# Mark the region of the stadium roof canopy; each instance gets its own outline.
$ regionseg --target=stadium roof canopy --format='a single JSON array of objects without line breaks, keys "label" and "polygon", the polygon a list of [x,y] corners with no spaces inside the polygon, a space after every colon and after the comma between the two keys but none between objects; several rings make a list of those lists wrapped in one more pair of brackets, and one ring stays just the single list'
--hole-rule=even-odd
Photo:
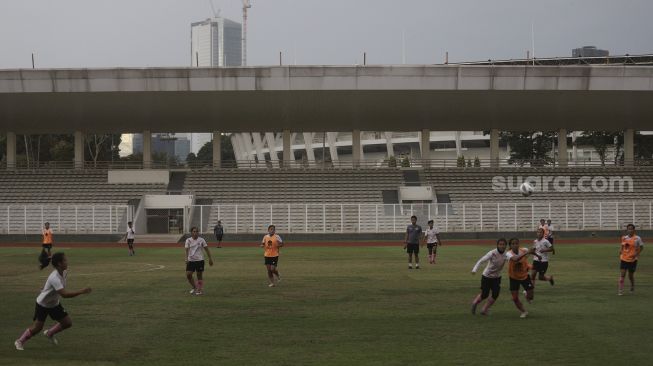
[{"label": "stadium roof canopy", "polygon": [[650,130],[653,125],[653,65],[507,65],[297,66],[224,68],[70,69],[0,70],[0,130],[18,133],[125,132],[207,132],[212,131],[235,132],[291,130],[301,132],[368,130],[383,131],[448,130],[552,130],[563,128],[570,130]]}]

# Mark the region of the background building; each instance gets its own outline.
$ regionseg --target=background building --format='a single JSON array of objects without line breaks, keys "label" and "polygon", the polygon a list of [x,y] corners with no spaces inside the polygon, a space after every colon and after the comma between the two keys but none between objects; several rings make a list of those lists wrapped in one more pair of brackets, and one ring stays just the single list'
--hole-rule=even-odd
[{"label": "background building", "polygon": [[580,48],[576,48],[572,50],[572,57],[605,57],[609,56],[609,51],[607,50],[598,49],[596,46],[584,46]]},{"label": "background building", "polygon": [[220,17],[216,17],[197,22],[191,24],[191,66],[204,67],[242,66],[242,46],[241,42],[242,28],[241,24],[225,18]]},{"label": "background building", "polygon": [[[191,66],[200,67],[219,67],[242,66],[242,44],[241,40],[242,32],[242,27],[240,23],[221,17],[214,17],[203,21],[197,22],[191,24]],[[192,133],[188,135],[191,144],[190,148],[193,153],[197,154],[203,145],[212,140],[212,134],[208,133]]]}]

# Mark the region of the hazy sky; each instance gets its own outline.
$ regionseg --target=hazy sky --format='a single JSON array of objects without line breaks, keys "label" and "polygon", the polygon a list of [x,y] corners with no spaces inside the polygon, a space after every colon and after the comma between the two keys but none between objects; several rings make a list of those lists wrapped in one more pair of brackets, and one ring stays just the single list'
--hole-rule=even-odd
[{"label": "hazy sky", "polygon": [[[572,47],[593,45],[610,50],[612,54],[630,54],[653,53],[653,0],[494,0],[448,0],[253,0],[249,15],[248,59],[250,65],[278,64],[278,52],[283,50],[285,64],[361,64],[363,51],[367,51],[369,63],[397,64],[402,62],[402,32],[405,32],[407,63],[442,63],[447,50],[452,62],[494,59],[523,58],[531,45],[531,22],[535,30],[535,52],[537,57],[570,56]],[[35,52],[37,67],[107,67],[190,66],[190,23],[210,17],[212,13],[208,0],[0,0],[0,68],[31,68],[31,53]],[[224,16],[241,22],[241,0],[214,0],[215,8],[221,8]]]}]

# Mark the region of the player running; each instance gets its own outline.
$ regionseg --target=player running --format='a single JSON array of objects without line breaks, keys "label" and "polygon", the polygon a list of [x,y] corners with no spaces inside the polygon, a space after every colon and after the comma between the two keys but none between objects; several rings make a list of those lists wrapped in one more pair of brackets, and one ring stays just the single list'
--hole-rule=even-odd
[{"label": "player running", "polygon": [[415,268],[420,270],[419,263],[419,258],[418,256],[420,243],[420,239],[422,235],[422,230],[421,226],[416,224],[417,220],[417,217],[413,215],[411,218],[411,225],[408,225],[406,231],[403,248],[407,251],[408,255],[408,269],[412,269],[412,259],[414,253],[415,259]]},{"label": "player running", "polygon": [[543,229],[544,231],[544,236],[546,239],[549,235],[549,228],[544,218],[540,219],[540,224],[538,227],[538,229]]},{"label": "player running", "polygon": [[429,254],[429,264],[435,264],[436,255],[438,246],[443,245],[440,238],[438,229],[434,227],[434,223],[433,219],[428,221],[429,228],[424,234],[424,240],[426,241]]},{"label": "player running", "polygon": [[91,292],[91,288],[88,287],[78,291],[69,291],[65,289],[67,277],[67,271],[68,265],[66,255],[62,252],[58,252],[53,255],[51,261],[52,265],[55,269],[48,277],[43,288],[37,298],[33,320],[34,322],[31,327],[26,329],[20,337],[16,340],[14,344],[17,350],[24,351],[24,344],[32,337],[40,332],[43,328],[48,315],[57,323],[50,328],[42,333],[48,338],[54,345],[58,344],[58,340],[54,336],[58,333],[72,326],[72,320],[61,304],[61,298],[72,298],[83,294],[87,294]]},{"label": "player running", "polygon": [[[198,227],[192,227],[191,232],[191,237],[186,240],[185,247],[186,277],[191,286],[190,294],[201,295],[203,294],[203,287],[204,283],[203,278],[204,266],[205,264],[202,250],[203,248],[209,259],[209,265],[213,267],[213,261],[206,241],[198,235]],[[197,282],[193,279],[193,273],[196,272]]]},{"label": "player running", "polygon": [[[552,285],[554,285],[554,280],[553,276],[546,276],[545,274],[548,268],[548,253],[552,253],[555,254],[555,250],[553,246],[544,236],[544,229],[540,227],[537,231],[537,239],[533,243],[533,249],[540,259],[536,260],[534,258],[530,276],[534,284],[536,279],[547,281]],[[537,273],[539,277],[535,277]]]},{"label": "player running", "polygon": [[618,290],[618,294],[619,296],[623,295],[624,279],[627,271],[628,273],[631,286],[629,291],[633,293],[635,289],[635,285],[634,272],[636,271],[638,258],[644,248],[644,244],[642,240],[635,232],[635,224],[627,224],[627,235],[623,236],[621,240],[620,259],[620,274]]},{"label": "player running", "polygon": [[472,270],[472,275],[475,274],[482,263],[487,262],[487,266],[483,272],[481,280],[481,292],[473,299],[471,310],[472,314],[476,313],[477,306],[488,297],[491,290],[492,296],[486,302],[481,311],[481,315],[488,315],[489,308],[494,304],[498,297],[500,292],[501,272],[508,257],[506,252],[507,242],[505,238],[501,238],[497,240],[496,248],[490,251],[477,261]]},{"label": "player running", "polygon": [[133,222],[129,221],[127,230],[123,238],[124,239],[126,238],[129,250],[129,256],[134,256],[135,254],[134,246],[135,235],[135,231],[133,227]]},{"label": "player running", "polygon": [[526,298],[529,303],[534,299],[534,290],[532,282],[528,272],[529,266],[527,259],[527,256],[531,254],[537,257],[541,260],[540,256],[536,254],[534,248],[528,249],[519,247],[519,238],[511,238],[509,243],[511,248],[507,252],[507,256],[510,262],[509,263],[510,290],[514,304],[521,313],[520,318],[526,318],[528,313],[519,299],[519,290],[520,286],[523,287],[526,292]]},{"label": "player running", "polygon": [[276,285],[274,279],[275,275],[277,278],[277,283],[281,281],[280,275],[278,271],[278,265],[280,248],[284,245],[281,237],[276,234],[276,229],[275,225],[269,225],[268,232],[263,238],[260,247],[264,248],[264,263],[266,267],[269,281],[269,287],[275,287]]}]

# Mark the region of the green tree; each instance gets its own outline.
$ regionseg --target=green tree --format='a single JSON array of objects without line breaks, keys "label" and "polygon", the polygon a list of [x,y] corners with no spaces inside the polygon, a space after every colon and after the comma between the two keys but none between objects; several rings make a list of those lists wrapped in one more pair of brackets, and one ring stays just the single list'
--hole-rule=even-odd
[{"label": "green tree", "polygon": [[510,153],[509,164],[517,164],[522,166],[529,161],[531,165],[540,166],[550,164],[554,159],[550,156],[553,145],[553,138],[557,135],[553,132],[517,131],[502,131],[500,134],[500,142],[510,146]]},{"label": "green tree", "polygon": [[576,145],[588,145],[593,147],[597,153],[601,162],[601,165],[605,165],[607,154],[609,147],[613,146],[615,150],[615,163],[617,163],[621,160],[623,160],[622,152],[623,138],[623,132],[609,131],[582,131],[582,135],[576,138]]},{"label": "green tree", "polygon": [[[213,144],[211,140],[201,147],[197,154],[189,153],[186,160],[189,165],[193,167],[212,166],[213,154]],[[221,137],[221,160],[223,168],[232,166],[235,159],[231,138],[224,133]]]}]

